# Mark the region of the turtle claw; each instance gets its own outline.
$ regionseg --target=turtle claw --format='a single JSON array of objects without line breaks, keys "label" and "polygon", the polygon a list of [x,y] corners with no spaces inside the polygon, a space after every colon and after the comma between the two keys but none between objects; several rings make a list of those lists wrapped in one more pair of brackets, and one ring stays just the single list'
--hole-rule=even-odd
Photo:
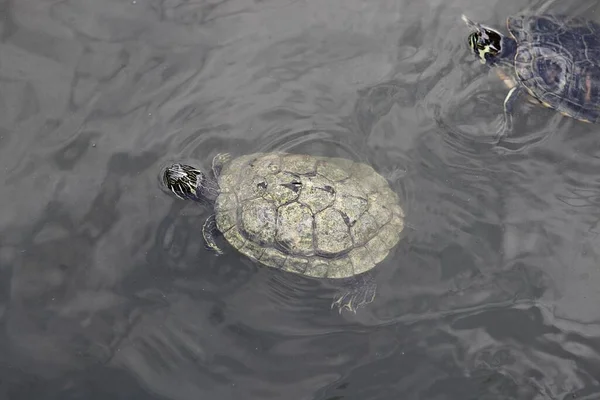
[{"label": "turtle claw", "polygon": [[341,310],[346,309],[356,314],[356,308],[358,307],[353,307],[353,303],[352,302],[353,298],[352,297],[349,293],[345,293],[338,296],[337,297],[331,305],[331,309],[335,308],[333,307],[338,307],[338,311],[340,315],[342,311]]},{"label": "turtle claw", "polygon": [[219,231],[216,222],[216,218],[214,214],[209,216],[203,225],[202,232],[206,248],[214,252],[216,256],[224,254],[223,252],[219,247],[216,242],[215,238],[219,235]]},{"label": "turtle claw", "polygon": [[340,291],[335,297],[331,305],[331,309],[337,307],[340,314],[344,308],[356,314],[357,309],[366,305],[372,302],[376,295],[376,283],[370,274],[363,274],[363,275],[352,278],[348,284],[348,286]]}]

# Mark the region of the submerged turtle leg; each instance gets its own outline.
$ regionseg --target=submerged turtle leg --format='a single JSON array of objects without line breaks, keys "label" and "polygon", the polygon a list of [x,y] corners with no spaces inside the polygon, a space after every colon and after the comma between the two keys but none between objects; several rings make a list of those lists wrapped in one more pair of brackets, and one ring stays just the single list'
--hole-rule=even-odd
[{"label": "submerged turtle leg", "polygon": [[513,113],[514,105],[517,100],[522,92],[522,88],[519,86],[514,86],[508,93],[504,101],[504,116],[500,123],[498,130],[498,138],[499,140],[506,136],[510,135],[512,133],[513,125],[512,121],[513,117],[512,115]]},{"label": "submerged turtle leg", "polygon": [[231,158],[231,155],[228,153],[218,153],[213,159],[212,164],[212,168],[213,174],[215,178],[218,178],[222,168],[224,164],[228,162]]},{"label": "submerged turtle leg", "polygon": [[218,246],[215,239],[221,232],[217,229],[215,214],[209,216],[205,222],[203,226],[202,232],[205,243],[207,248],[215,252],[219,255],[223,254],[223,252]]},{"label": "submerged turtle leg", "polygon": [[366,272],[359,275],[345,279],[343,284],[344,286],[337,294],[332,303],[331,308],[338,307],[340,313],[345,308],[355,313],[358,308],[370,303],[374,300],[376,293],[376,284],[375,280],[370,272]]}]

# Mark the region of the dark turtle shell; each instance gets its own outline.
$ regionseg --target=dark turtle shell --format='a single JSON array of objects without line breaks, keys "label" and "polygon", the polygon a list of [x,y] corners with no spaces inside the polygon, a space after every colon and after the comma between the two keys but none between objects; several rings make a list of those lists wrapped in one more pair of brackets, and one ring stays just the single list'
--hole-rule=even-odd
[{"label": "dark turtle shell", "polygon": [[531,95],[548,107],[555,109],[563,114],[583,121],[596,123],[600,122],[600,25],[594,22],[576,17],[543,15],[539,16],[522,16],[508,17],[507,28],[518,44],[515,59],[516,75]]},{"label": "dark turtle shell", "polygon": [[239,157],[225,164],[219,176],[220,193],[215,206],[217,227],[232,246],[250,258],[268,266],[313,277],[344,278],[360,274],[369,270],[386,257],[388,253],[398,242],[404,227],[404,214],[397,197],[386,180],[370,166],[345,159],[283,153],[259,153]]}]

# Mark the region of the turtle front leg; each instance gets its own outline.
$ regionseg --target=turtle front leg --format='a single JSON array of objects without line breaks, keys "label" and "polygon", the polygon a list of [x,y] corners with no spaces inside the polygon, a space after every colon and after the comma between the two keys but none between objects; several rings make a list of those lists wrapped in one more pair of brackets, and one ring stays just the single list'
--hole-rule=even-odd
[{"label": "turtle front leg", "polygon": [[500,121],[500,125],[497,132],[499,141],[504,137],[508,136],[512,133],[513,127],[513,113],[514,105],[518,99],[523,90],[520,86],[514,86],[508,93],[504,101],[503,107],[504,109],[504,118]]},{"label": "turtle front leg", "polygon": [[370,272],[366,272],[359,275],[345,279],[343,285],[345,286],[337,293],[331,306],[331,308],[338,307],[340,313],[344,308],[355,313],[357,309],[372,302],[376,295],[377,284],[374,278]]},{"label": "turtle front leg", "polygon": [[220,233],[217,226],[216,221],[215,215],[213,214],[207,218],[203,226],[202,232],[206,247],[210,250],[214,251],[218,255],[222,255],[223,252],[218,246],[215,239]]},{"label": "turtle front leg", "polygon": [[230,153],[219,153],[213,158],[212,165],[212,171],[215,178],[215,179],[219,177],[221,171],[224,164],[226,164],[230,159],[231,161],[231,157]]}]

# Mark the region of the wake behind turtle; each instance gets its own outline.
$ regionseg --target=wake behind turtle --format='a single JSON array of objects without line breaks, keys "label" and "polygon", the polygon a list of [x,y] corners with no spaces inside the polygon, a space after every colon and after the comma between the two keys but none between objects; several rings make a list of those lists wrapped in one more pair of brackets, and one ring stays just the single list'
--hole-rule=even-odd
[{"label": "wake behind turtle", "polygon": [[501,137],[512,132],[512,115],[514,103],[521,93],[527,93],[534,100],[565,115],[585,122],[600,123],[600,27],[598,23],[581,18],[565,16],[541,15],[508,17],[506,24],[509,35],[505,35],[494,29],[472,21],[463,14],[462,19],[472,30],[468,37],[468,44],[481,63],[494,67],[500,77],[510,89],[504,101],[504,118],[500,133]]},{"label": "wake behind turtle", "polygon": [[373,301],[376,293],[376,284],[370,271],[387,256],[400,240],[404,225],[404,212],[399,203],[397,194],[392,191],[387,181],[370,166],[345,159],[276,152],[245,155],[234,159],[228,154],[219,154],[213,160],[212,177],[189,165],[173,164],[164,171],[163,182],[178,198],[202,202],[215,211],[204,223],[202,231],[206,245],[216,253],[223,253],[214,238],[221,234],[231,246],[254,261],[269,267],[314,278],[327,279],[340,284],[342,288],[331,305],[355,311],[359,307]]}]

